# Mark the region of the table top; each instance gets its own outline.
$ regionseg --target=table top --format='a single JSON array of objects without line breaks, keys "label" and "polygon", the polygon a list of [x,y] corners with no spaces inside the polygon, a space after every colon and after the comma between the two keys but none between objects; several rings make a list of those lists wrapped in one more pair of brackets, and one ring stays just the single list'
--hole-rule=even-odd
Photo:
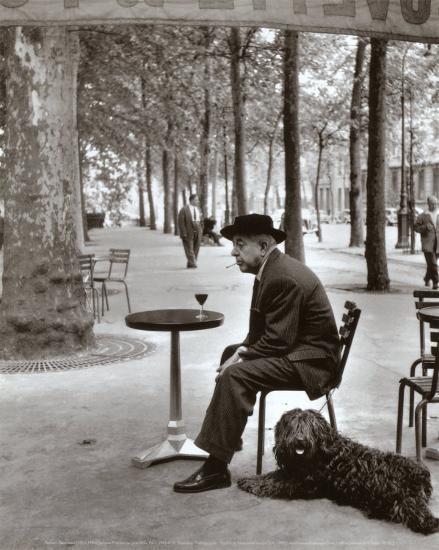
[{"label": "table top", "polygon": [[439,321],[439,306],[427,306],[429,307],[422,308],[418,310],[418,317],[422,320],[427,322],[432,321]]},{"label": "table top", "polygon": [[199,313],[199,309],[166,309],[162,310],[154,310],[132,313],[125,317],[126,325],[131,328],[148,331],[190,331],[201,330],[218,327],[223,324],[224,318],[224,314],[217,312],[204,310],[205,319],[197,319],[196,317]]}]

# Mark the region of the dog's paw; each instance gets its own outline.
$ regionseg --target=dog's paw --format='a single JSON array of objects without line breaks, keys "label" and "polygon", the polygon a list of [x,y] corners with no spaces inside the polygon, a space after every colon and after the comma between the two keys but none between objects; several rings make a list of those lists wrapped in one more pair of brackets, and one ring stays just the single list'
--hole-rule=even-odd
[{"label": "dog's paw", "polygon": [[237,484],[240,489],[250,493],[258,496],[260,493],[261,485],[261,481],[264,476],[257,475],[238,479]]}]

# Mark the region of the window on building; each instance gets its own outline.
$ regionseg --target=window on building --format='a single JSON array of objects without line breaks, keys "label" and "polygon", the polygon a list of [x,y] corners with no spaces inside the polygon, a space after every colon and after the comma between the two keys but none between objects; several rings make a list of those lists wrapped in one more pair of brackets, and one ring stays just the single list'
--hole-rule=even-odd
[{"label": "window on building", "polygon": [[392,170],[392,193],[396,196],[398,196],[399,192],[400,173],[397,169],[393,169],[395,170]]},{"label": "window on building", "polygon": [[367,177],[367,173],[364,169],[362,172],[362,190],[363,196],[366,196],[366,189]]},{"label": "window on building", "polygon": [[349,209],[350,208],[349,195],[349,190],[350,189],[346,188],[344,190],[344,207],[345,209]]},{"label": "window on building", "polygon": [[319,190],[319,209],[322,210],[325,208],[325,190],[321,188]]},{"label": "window on building", "polygon": [[343,206],[342,199],[343,201],[342,191],[344,191],[340,188],[336,191],[338,191],[337,196],[338,194],[338,199],[337,201],[338,205],[338,209],[339,211],[343,210]]},{"label": "window on building", "polygon": [[418,199],[423,200],[425,199],[425,171],[422,167],[419,171],[418,176]]},{"label": "window on building", "polygon": [[433,194],[437,197],[439,197],[439,166],[435,166],[433,170]]}]

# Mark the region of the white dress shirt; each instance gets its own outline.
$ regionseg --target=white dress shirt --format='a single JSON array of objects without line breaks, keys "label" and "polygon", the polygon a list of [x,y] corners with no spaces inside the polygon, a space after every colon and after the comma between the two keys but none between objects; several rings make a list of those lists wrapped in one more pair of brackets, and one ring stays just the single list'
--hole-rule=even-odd
[{"label": "white dress shirt", "polygon": [[194,221],[199,223],[201,220],[201,213],[200,209],[196,206],[192,205],[190,205],[193,222]]}]

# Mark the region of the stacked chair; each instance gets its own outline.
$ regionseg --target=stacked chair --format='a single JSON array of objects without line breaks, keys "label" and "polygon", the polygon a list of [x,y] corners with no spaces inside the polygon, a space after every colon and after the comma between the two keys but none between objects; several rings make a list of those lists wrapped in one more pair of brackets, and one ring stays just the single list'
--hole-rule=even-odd
[{"label": "stacked chair", "polygon": [[94,264],[95,266],[94,254],[83,254],[78,256],[79,264],[83,282],[84,289],[86,294],[86,298],[89,309],[93,312],[93,316],[100,322],[99,305],[99,294],[94,282]]},{"label": "stacked chair", "polygon": [[[427,436],[427,404],[432,403],[439,403],[438,382],[439,358],[437,353],[439,338],[439,321],[430,321],[428,330],[426,330],[425,323],[419,316],[419,311],[427,307],[439,307],[439,291],[432,290],[414,291],[415,305],[419,322],[420,342],[420,356],[412,364],[410,368],[410,376],[400,379],[399,387],[396,445],[396,453],[401,453],[404,404],[404,393],[407,386],[410,390],[409,427],[413,427],[413,416],[415,420],[416,459],[421,463],[421,449],[426,446]],[[414,404],[415,392],[422,397],[415,409]],[[415,376],[417,366],[422,367],[422,376]]]},{"label": "stacked chair", "polygon": [[131,313],[129,294],[127,284],[125,280],[127,275],[130,255],[130,249],[121,249],[111,248],[109,251],[109,264],[108,273],[105,275],[94,276],[94,283],[101,284],[102,316],[104,315],[104,299],[108,312],[109,308],[107,286],[113,284],[121,284],[124,286],[125,290],[129,313]]}]

